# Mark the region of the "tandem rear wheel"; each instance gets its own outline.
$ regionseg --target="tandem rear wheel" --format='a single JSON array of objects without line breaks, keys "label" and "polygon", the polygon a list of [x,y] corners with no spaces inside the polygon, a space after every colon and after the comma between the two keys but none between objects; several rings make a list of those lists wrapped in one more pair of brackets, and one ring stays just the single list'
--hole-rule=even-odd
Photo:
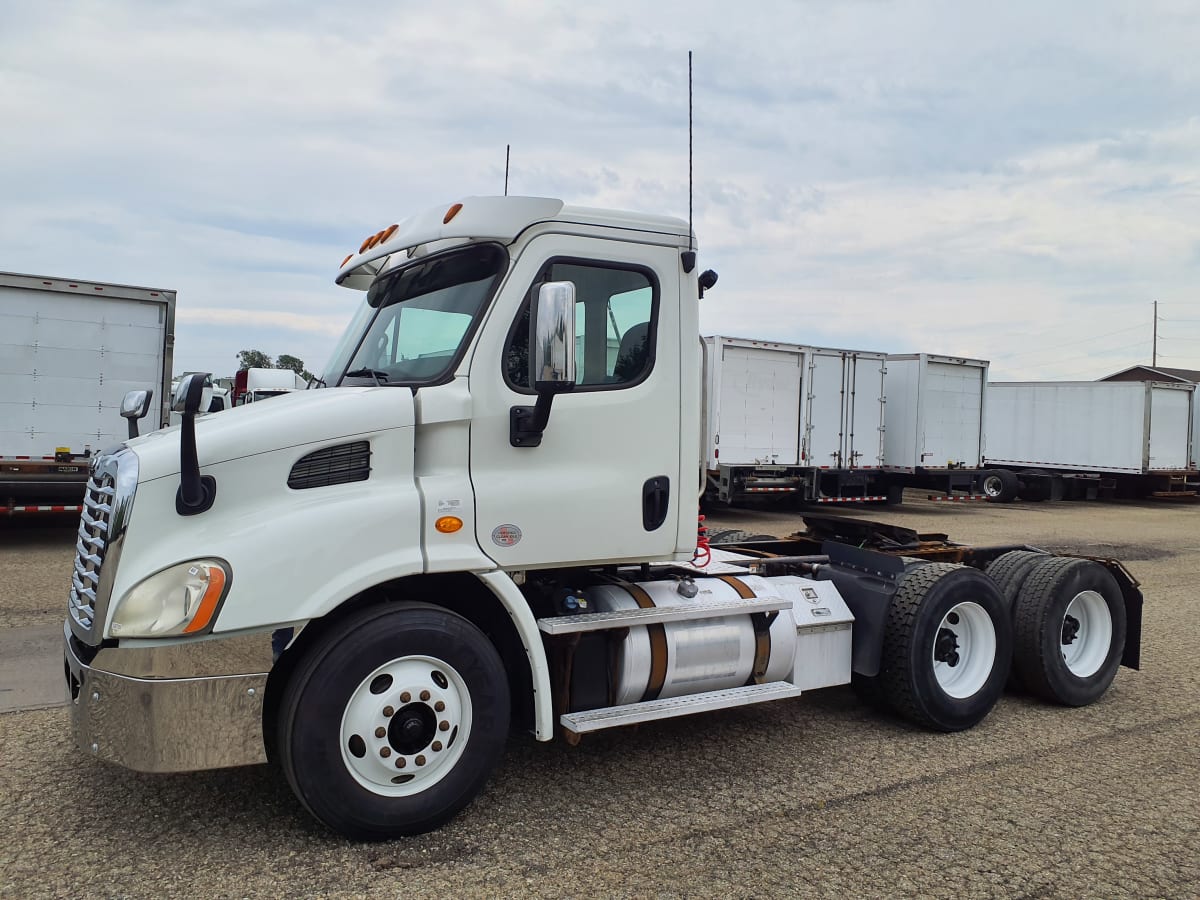
[{"label": "tandem rear wheel", "polygon": [[854,687],[862,697],[913,722],[933,730],[949,732],[970,728],[986,717],[1000,697],[1008,674],[1012,651],[1012,628],[1006,604],[995,583],[982,573],[969,567],[940,563],[920,564],[906,573],[891,603],[885,626],[880,671],[873,677],[854,676]]}]

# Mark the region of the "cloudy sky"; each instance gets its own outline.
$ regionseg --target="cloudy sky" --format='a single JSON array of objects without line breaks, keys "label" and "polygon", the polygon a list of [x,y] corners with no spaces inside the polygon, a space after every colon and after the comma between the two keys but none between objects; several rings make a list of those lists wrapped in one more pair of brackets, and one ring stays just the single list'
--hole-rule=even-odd
[{"label": "cloudy sky", "polygon": [[320,370],[361,295],[332,285],[337,264],[364,236],[425,207],[503,190],[505,144],[512,144],[511,193],[687,216],[687,50],[695,50],[695,222],[704,264],[722,275],[702,307],[704,332],[894,352],[939,352],[990,359],[993,379],[1093,378],[1151,357],[1152,301],[1159,300],[1159,364],[1200,369],[1200,6],[1192,2],[705,2],[497,2],[342,4],[259,0],[0,3],[0,270],[146,285],[178,290],[176,369],[231,373],[241,348],[296,355]]}]

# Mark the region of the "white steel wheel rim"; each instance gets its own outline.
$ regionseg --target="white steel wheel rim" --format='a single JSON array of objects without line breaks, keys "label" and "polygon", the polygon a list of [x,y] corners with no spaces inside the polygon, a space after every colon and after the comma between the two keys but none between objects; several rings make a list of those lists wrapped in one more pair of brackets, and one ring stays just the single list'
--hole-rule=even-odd
[{"label": "white steel wheel rim", "polygon": [[956,605],[946,613],[938,627],[932,654],[933,672],[940,688],[950,697],[964,699],[977,693],[987,682],[994,668],[997,648],[996,632],[993,622],[985,609],[977,603],[968,601]]},{"label": "white steel wheel rim", "polygon": [[441,660],[425,656],[407,656],[390,661],[364,677],[346,703],[339,734],[342,757],[349,773],[362,786],[375,794],[391,797],[411,796],[427,789],[446,776],[462,756],[471,731],[472,711],[469,689],[460,674]]},{"label": "white steel wheel rim", "polygon": [[1112,639],[1112,618],[1106,602],[1101,594],[1090,589],[1077,594],[1068,605],[1063,618],[1060,641],[1064,663],[1075,676],[1085,678],[1095,674],[1103,665],[1108,656]]},{"label": "white steel wheel rim", "polygon": [[985,477],[982,483],[983,493],[989,497],[997,497],[1002,493],[1003,487],[1000,477],[995,475]]}]

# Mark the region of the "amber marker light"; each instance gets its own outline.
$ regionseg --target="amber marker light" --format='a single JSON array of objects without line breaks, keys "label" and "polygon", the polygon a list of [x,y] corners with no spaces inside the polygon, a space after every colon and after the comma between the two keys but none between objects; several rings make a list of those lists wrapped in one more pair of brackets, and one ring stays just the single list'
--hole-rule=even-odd
[{"label": "amber marker light", "polygon": [[449,208],[444,217],[443,224],[447,224],[460,212],[463,207],[463,203],[455,203]]},{"label": "amber marker light", "polygon": [[356,254],[350,253],[343,259],[339,267],[339,268],[344,267],[349,260]]},{"label": "amber marker light", "polygon": [[192,620],[184,630],[183,634],[191,634],[202,630],[209,625],[218,603],[222,596],[226,582],[225,572],[218,566],[208,566],[209,583]]},{"label": "amber marker light", "polygon": [[451,516],[444,516],[437,519],[435,523],[435,527],[438,532],[446,534],[457,532],[463,527],[463,521],[457,517]]},{"label": "amber marker light", "polygon": [[398,224],[393,224],[382,232],[382,236],[378,242],[380,244],[384,243],[398,230]]},{"label": "amber marker light", "polygon": [[359,254],[363,253],[370,248],[372,240],[376,235],[372,235],[365,238],[360,247]]}]

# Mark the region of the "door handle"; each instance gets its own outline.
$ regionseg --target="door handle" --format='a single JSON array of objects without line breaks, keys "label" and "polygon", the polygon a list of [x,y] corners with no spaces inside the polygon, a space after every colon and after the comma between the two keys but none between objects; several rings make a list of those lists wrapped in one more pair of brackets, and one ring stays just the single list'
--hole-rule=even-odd
[{"label": "door handle", "polygon": [[649,479],[644,483],[642,495],[643,507],[643,525],[645,530],[649,532],[657,529],[662,526],[667,516],[669,505],[669,476],[657,476]]}]

